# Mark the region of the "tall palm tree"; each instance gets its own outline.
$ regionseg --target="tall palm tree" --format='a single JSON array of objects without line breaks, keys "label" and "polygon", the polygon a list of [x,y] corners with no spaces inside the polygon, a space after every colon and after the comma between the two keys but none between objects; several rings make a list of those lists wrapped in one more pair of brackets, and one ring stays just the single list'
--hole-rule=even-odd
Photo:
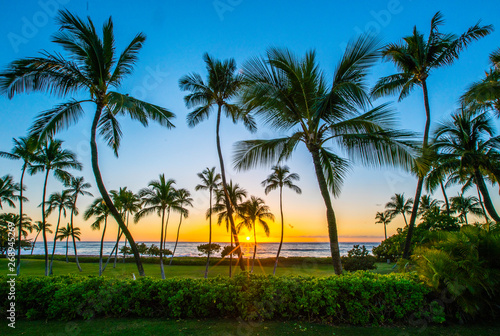
[{"label": "tall palm tree", "polygon": [[110,213],[110,212],[102,198],[96,198],[92,203],[87,209],[84,214],[84,219],[87,220],[91,218],[91,217],[95,217],[94,221],[91,225],[91,230],[100,230],[103,223],[103,227],[100,245],[99,262],[99,276],[101,276],[103,272],[102,266],[103,252],[103,246],[105,234],[107,226],[107,219]]},{"label": "tall palm tree", "polygon": [[[193,127],[209,117],[215,107],[217,111],[216,126],[216,141],[220,167],[223,191],[227,194],[227,185],[225,169],[220,140],[220,125],[222,112],[235,123],[241,119],[249,131],[256,131],[256,126],[252,117],[237,105],[230,102],[239,95],[240,90],[242,83],[241,75],[237,74],[236,61],[232,59],[221,61],[213,58],[206,53],[203,56],[208,75],[205,83],[200,74],[194,73],[182,77],[179,81],[179,85],[182,90],[192,92],[184,98],[187,107],[192,108],[196,107],[194,111],[190,112],[187,117],[188,126]],[[231,230],[237,247],[238,257],[241,261],[241,249],[235,227],[230,204],[227,204],[226,207],[230,213],[228,217],[231,225]],[[244,271],[244,264],[240,262],[240,266]],[[226,197],[226,201],[229,202],[229,197]]]},{"label": "tall palm tree", "polygon": [[375,223],[384,225],[384,233],[385,239],[387,239],[387,235],[386,226],[392,221],[393,217],[393,216],[390,211],[386,211],[384,212],[377,212],[375,218],[377,220]]},{"label": "tall palm tree", "polygon": [[5,203],[9,206],[15,208],[15,201],[20,200],[20,195],[15,194],[20,191],[21,187],[18,183],[13,182],[13,177],[10,175],[6,175],[0,178],[0,209],[3,209],[3,203]]},{"label": "tall palm tree", "polygon": [[301,194],[302,192],[300,188],[293,183],[301,179],[297,173],[290,173],[289,167],[285,165],[281,166],[276,165],[272,167],[273,173],[268,176],[261,184],[265,189],[265,193],[266,195],[271,191],[275,190],[279,188],[280,196],[280,207],[281,229],[281,235],[279,247],[277,252],[276,259],[273,271],[273,275],[275,275],[281,249],[282,248],[284,232],[284,220],[283,213],[282,200],[283,186],[290,188],[298,194]]},{"label": "tall palm tree", "polygon": [[[82,165],[77,161],[76,156],[73,152],[62,148],[62,140],[50,140],[43,143],[39,151],[29,169],[30,174],[35,174],[39,172],[45,172],[45,175],[42,198],[42,223],[46,223],[46,208],[45,210],[47,183],[50,172],[52,172],[56,178],[64,183],[70,182],[71,175],[65,170],[70,169],[82,170]],[[47,239],[45,231],[42,229],[42,235],[44,243],[45,257],[45,275],[48,275],[49,271],[48,258]]]},{"label": "tall palm tree", "polygon": [[[23,195],[24,187],[23,183],[24,177],[26,170],[30,165],[38,149],[38,143],[36,138],[32,137],[21,137],[18,139],[13,138],[14,146],[10,152],[6,152],[0,151],[0,157],[2,157],[13,160],[22,160],[23,164],[21,169],[20,188],[19,210],[20,218],[22,218],[23,214]],[[17,263],[17,276],[20,272],[21,240],[19,240],[18,244]],[[21,239],[21,234],[19,231],[18,235],[19,239]]]},{"label": "tall palm tree", "polygon": [[46,222],[45,224],[41,221],[36,221],[35,224],[32,225],[33,231],[34,229],[37,233],[34,240],[32,244],[31,255],[32,255],[34,250],[37,239],[40,233],[43,232],[53,233],[53,231],[49,228],[53,225],[51,224]]},{"label": "tall palm tree", "polygon": [[[120,200],[123,217],[126,221],[126,225],[128,229],[129,215],[137,212],[141,209],[141,200],[139,196],[135,194],[130,190],[127,190],[126,186],[121,194],[120,192]],[[124,245],[126,249],[127,244],[127,240],[126,239]],[[125,262],[125,253],[123,257],[123,262]]]},{"label": "tall palm tree", "polygon": [[59,229],[59,234],[57,235],[57,239],[63,241],[61,240],[66,239],[66,263],[68,263],[69,262],[68,257],[68,241],[71,236],[73,240],[77,239],[76,240],[80,241],[80,239],[81,233],[79,228],[77,227],[71,227],[70,223],[67,223],[67,226]]},{"label": "tall palm tree", "polygon": [[500,136],[496,136],[493,121],[487,112],[478,113],[463,108],[452,115],[451,120],[441,123],[436,130],[436,146],[446,159],[447,167],[443,168],[449,171],[455,171],[460,176],[471,176],[482,194],[485,207],[492,219],[500,224],[500,217],[494,207],[485,183],[484,174],[491,180],[500,183]]},{"label": "tall palm tree", "polygon": [[[214,190],[215,192],[215,198],[216,202],[211,209],[208,210],[206,216],[209,217],[213,213],[218,213],[217,224],[220,226],[224,221],[226,224],[226,231],[230,233],[230,239],[231,253],[229,253],[230,262],[229,267],[229,276],[232,277],[232,256],[236,249],[233,246],[233,240],[234,236],[232,233],[230,224],[229,219],[229,212],[233,216],[238,212],[245,197],[247,197],[247,192],[244,188],[240,187],[238,183],[233,184],[231,179],[227,187],[227,193],[230,199],[230,202],[225,201],[226,194],[223,189],[218,188]],[[229,203],[233,208],[231,212],[227,211],[226,205]]]},{"label": "tall palm tree", "polygon": [[176,249],[178,242],[182,220],[183,217],[186,218],[189,216],[189,210],[185,206],[193,207],[193,200],[190,193],[187,189],[182,188],[176,190],[175,200],[174,200],[176,211],[180,212],[180,219],[177,232],[175,245],[172,254],[169,265],[169,267],[172,263],[173,258],[175,254]]},{"label": "tall palm tree", "polygon": [[[71,178],[67,186],[69,187],[68,192],[70,193],[72,201],[72,205],[70,217],[70,224],[72,229],[74,227],[73,222],[74,215],[76,215],[77,207],[76,208],[77,200],[79,195],[86,196],[93,196],[92,193],[85,190],[91,188],[91,184],[84,181],[84,177],[71,177]],[[77,252],[75,237],[76,236],[72,235],[73,244],[75,256],[76,264],[80,272],[82,271],[80,264],[79,264]]]},{"label": "tall palm tree", "polygon": [[463,194],[459,194],[459,195],[451,198],[451,210],[457,213],[459,217],[465,225],[468,225],[467,213],[471,213],[475,215],[484,215],[478,198],[474,196],[464,196]]},{"label": "tall palm tree", "polygon": [[408,145],[398,140],[411,134],[394,129],[394,113],[385,105],[379,106],[363,113],[358,112],[371,105],[367,88],[366,77],[370,68],[378,58],[378,45],[374,40],[365,36],[349,44],[335,71],[332,83],[328,84],[316,60],[315,51],[307,52],[303,58],[299,58],[286,49],[269,48],[265,58],[255,58],[246,63],[243,68],[243,74],[246,85],[242,100],[247,108],[251,108],[280,133],[291,131],[291,135],[273,139],[243,141],[236,144],[235,165],[237,169],[247,169],[260,164],[279,163],[289,158],[300,143],[304,144],[311,155],[320,191],[325,204],[333,265],[337,275],[342,273],[336,220],[332,205],[330,193],[334,196],[339,196],[342,182],[349,166],[348,160],[333,152],[329,145],[336,144],[340,150],[351,158],[370,166],[386,164],[399,165],[409,169],[414,162]]},{"label": "tall palm tree", "polygon": [[[407,97],[416,86],[422,86],[426,119],[422,144],[422,155],[427,155],[431,117],[427,84],[428,77],[432,71],[440,67],[451,65],[459,56],[460,52],[468,46],[472,41],[477,40],[489,34],[493,29],[493,25],[480,26],[479,22],[458,37],[453,34],[440,33],[439,28],[444,22],[442,14],[438,11],[431,20],[429,36],[426,41],[423,34],[418,31],[415,25],[412,35],[404,37],[401,43],[391,43],[384,47],[382,51],[383,57],[394,64],[399,72],[392,75],[380,78],[372,90],[372,96],[377,97],[399,93],[398,102]],[[407,259],[409,255],[412,237],[425,175],[423,172],[417,172],[418,180],[410,222],[403,253],[403,257]]]},{"label": "tall palm tree", "polygon": [[[164,173],[159,175],[159,180],[154,180],[148,183],[149,188],[144,188],[139,191],[138,195],[142,198],[144,206],[142,209],[135,214],[134,218],[136,222],[143,217],[156,212],[161,218],[161,224],[160,247],[159,253],[160,261],[160,266],[162,279],[165,279],[165,275],[163,261],[163,247],[164,237],[166,237],[168,223],[168,219],[171,209],[174,205],[176,195],[176,191],[174,187],[175,181],[171,179],[167,180],[166,181]],[[165,214],[167,211],[167,219],[165,222]]]},{"label": "tall palm tree", "polygon": [[392,217],[400,214],[404,217],[405,225],[407,228],[408,224],[406,217],[406,214],[410,214],[412,209],[413,202],[413,198],[405,199],[404,193],[402,194],[396,194],[392,196],[390,201],[385,205],[386,211],[388,211]]},{"label": "tall palm tree", "polygon": [[500,117],[500,47],[490,54],[489,58],[490,62],[490,69],[485,74],[484,78],[471,84],[461,98],[462,103],[465,105],[472,105],[481,108],[490,108],[495,110],[498,117]]},{"label": "tall palm tree", "polygon": [[[209,213],[207,214],[209,221],[209,246],[211,246],[212,236],[212,208],[213,192],[219,188],[220,184],[221,176],[219,173],[215,174],[215,167],[210,168],[206,167],[202,172],[196,175],[203,181],[195,187],[195,191],[204,190],[209,190]],[[207,254],[207,259],[204,278],[208,278],[208,272],[211,250],[209,247]]]},{"label": "tall palm tree", "polygon": [[256,227],[258,222],[262,227],[267,237],[269,237],[270,231],[269,225],[266,220],[274,221],[274,215],[270,211],[269,206],[265,205],[264,201],[260,198],[253,196],[252,195],[250,199],[242,203],[237,216],[242,220],[237,224],[238,233],[242,227],[246,227],[247,229],[252,230],[253,228],[254,242],[254,249],[251,268],[251,273],[253,273],[257,249],[257,242]]},{"label": "tall palm tree", "polygon": [[57,236],[59,229],[62,214],[66,218],[66,209],[71,210],[73,209],[73,200],[69,190],[64,190],[61,192],[55,192],[50,195],[48,201],[47,216],[49,216],[53,211],[58,210],[58,219],[55,231],[53,247],[49,268],[49,275],[53,275],[52,269],[55,252],[57,239]]},{"label": "tall palm tree", "polygon": [[7,70],[0,74],[0,93],[6,94],[10,98],[19,93],[37,91],[66,96],[84,92],[89,96],[82,100],[72,99],[40,114],[30,132],[43,139],[52,136],[57,132],[77,122],[84,114],[82,103],[92,103],[96,106],[90,133],[91,159],[93,171],[99,191],[106,204],[131,245],[140,276],[144,275],[144,270],[133,238],[112,202],[106,190],[98,165],[97,130],[117,156],[122,134],[117,116],[126,114],[146,127],[150,119],[169,128],[173,127],[170,120],[174,117],[173,113],[159,106],[151,104],[112,90],[119,87],[127,75],[131,74],[146,37],[141,33],[137,34],[119,56],[115,51],[115,41],[111,16],[104,24],[100,37],[91,19],[83,20],[66,10],[59,11],[56,21],[61,28],[53,35],[53,41],[65,51],[67,58],[59,53],[43,52],[41,56],[17,60],[11,63]]}]

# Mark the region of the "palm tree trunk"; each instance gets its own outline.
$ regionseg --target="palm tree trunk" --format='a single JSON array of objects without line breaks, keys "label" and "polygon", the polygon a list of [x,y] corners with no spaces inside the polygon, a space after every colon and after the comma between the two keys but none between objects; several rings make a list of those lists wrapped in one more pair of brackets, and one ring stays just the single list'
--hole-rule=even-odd
[{"label": "palm tree trunk", "polygon": [[[126,215],[126,219],[127,217],[126,225],[128,229],[129,221],[129,213],[127,210]],[[123,258],[122,263],[125,263],[125,252],[123,255]],[[127,245],[127,241],[125,238],[125,245],[124,243],[125,248],[124,251],[125,251]]]},{"label": "palm tree trunk", "polygon": [[66,247],[66,263],[69,263],[68,256],[68,248],[69,236],[65,237],[67,238]]},{"label": "palm tree trunk", "polygon": [[139,275],[144,276],[145,274],[141,259],[134,240],[131,234],[125,225],[115,206],[114,205],[109,196],[104,185],[98,164],[98,155],[96,139],[96,132],[99,120],[104,106],[98,105],[96,111],[92,124],[90,144],[91,148],[91,162],[93,171],[99,191],[106,205],[124,233],[131,246],[133,252]]},{"label": "palm tree trunk", "polygon": [[477,194],[478,192],[478,197],[485,219],[487,227],[487,231],[491,230],[490,229],[489,224],[489,218],[486,211],[483,200],[481,193],[476,183]]},{"label": "palm tree trunk", "polygon": [[234,222],[233,216],[233,211],[229,196],[227,189],[227,184],[226,180],[224,163],[222,153],[220,141],[220,132],[221,110],[221,105],[218,105],[218,109],[216,129],[216,141],[219,160],[221,171],[221,175],[224,193],[225,195],[225,202],[229,220],[230,222],[232,235],[234,236],[234,243],[235,241],[238,257],[238,261],[240,265],[241,270],[245,272],[245,266],[242,259],[242,253]]},{"label": "palm tree trunk", "polygon": [[441,191],[442,189],[443,196],[445,200],[447,215],[450,216],[450,207],[448,198],[446,193],[445,188],[442,181],[440,181]]},{"label": "palm tree trunk", "polygon": [[487,211],[490,216],[495,222],[500,223],[500,218],[494,207],[490,197],[482,175],[481,174],[478,168],[474,168],[474,174],[477,185],[483,196],[484,204]]},{"label": "palm tree trunk", "polygon": [[22,235],[23,213],[23,182],[25,171],[27,167],[27,162],[24,162],[20,182],[20,214],[19,221],[18,240],[19,238],[18,246],[17,263],[17,267],[16,274],[18,275],[20,274],[21,260],[21,247]]},{"label": "palm tree trunk", "polygon": [[54,238],[53,249],[50,262],[49,271],[49,275],[52,275],[53,273],[52,269],[55,251],[56,247],[57,235],[59,228],[60,223],[61,215],[62,208],[60,206],[59,210],[57,226],[56,226]]},{"label": "palm tree trunk", "polygon": [[405,227],[409,226],[408,225],[407,219],[406,218],[404,210],[402,213],[405,223]]},{"label": "palm tree trunk", "polygon": [[319,151],[316,149],[311,149],[310,151],[312,155],[316,174],[320,190],[325,203],[329,235],[330,243],[330,247],[334,269],[336,274],[338,275],[342,274],[342,266],[341,262],[338,238],[337,225],[334,211],[332,206],[329,192],[327,183],[322,170],[321,163],[319,155]]},{"label": "palm tree trunk", "polygon": [[41,231],[39,231],[36,236],[33,243],[31,251],[31,255],[33,255],[33,252],[35,247],[36,241]]},{"label": "palm tree trunk", "polygon": [[387,241],[387,237],[386,226],[388,224],[384,223],[383,222],[384,228],[384,232],[385,238]]},{"label": "palm tree trunk", "polygon": [[46,224],[45,202],[46,192],[48,177],[50,170],[51,169],[47,169],[44,184],[43,190],[42,209],[42,235],[44,244],[45,262],[45,276],[48,276],[48,250],[46,232],[45,228]]},{"label": "palm tree trunk", "polygon": [[[411,242],[412,238],[417,215],[418,211],[419,204],[423,186],[423,177],[419,177],[417,185],[417,189],[415,195],[413,207],[406,239],[403,252],[403,258],[408,259],[410,255]],[[427,87],[425,78],[421,80],[423,92],[424,104],[426,116],[426,120],[424,132],[424,136],[422,146],[422,152],[425,156],[428,145],[429,132],[430,128],[431,118]]]},{"label": "palm tree trunk", "polygon": [[119,241],[121,238],[123,234],[123,233],[124,232],[120,233],[119,237],[114,246],[109,256],[108,257],[106,262],[103,268],[102,272],[104,272],[109,262],[113,256],[113,254],[118,248]]},{"label": "palm tree trunk", "polygon": [[257,246],[256,233],[256,224],[254,221],[253,225],[254,237],[254,249],[252,261],[251,270],[250,274],[251,273],[253,273],[255,261],[256,255]]},{"label": "palm tree trunk", "polygon": [[162,211],[162,218],[161,229],[160,246],[159,255],[160,259],[160,263],[161,275],[162,279],[165,279],[165,275],[163,263],[163,256],[162,251],[163,253],[164,226],[164,222],[165,208],[163,208]]},{"label": "palm tree trunk", "polygon": [[76,264],[80,272],[82,271],[82,269],[79,263],[77,252],[76,241],[74,234],[74,227],[73,222],[74,214],[74,210],[76,207],[76,205],[78,194],[75,194],[75,196],[73,202],[73,206],[71,212],[70,222],[71,228],[71,234],[73,243],[75,258]]},{"label": "palm tree trunk", "polygon": [[105,234],[106,229],[107,225],[107,215],[105,218],[104,224],[103,231],[101,239],[100,247],[99,264],[99,276],[101,276],[103,271],[102,267],[103,251],[103,246]]},{"label": "palm tree trunk", "polygon": [[280,206],[281,226],[281,237],[279,247],[277,252],[276,259],[273,271],[273,275],[275,275],[279,259],[280,252],[282,247],[284,234],[284,222],[282,204],[282,187],[280,184]]},{"label": "palm tree trunk", "polygon": [[210,257],[211,248],[212,232],[212,189],[210,186],[209,198],[210,196],[209,204],[210,208],[209,209],[209,246],[207,256],[206,266],[205,271],[204,278],[206,278],[208,277],[208,273]]},{"label": "palm tree trunk", "polygon": [[[120,227],[118,227],[117,235],[117,239],[116,244],[117,245],[119,244],[122,234],[121,236],[121,232]],[[115,249],[114,250],[115,255],[114,257],[114,261],[113,268],[116,268],[117,259],[118,245],[117,248]]]},{"label": "palm tree trunk", "polygon": [[172,255],[170,259],[169,266],[171,266],[173,258],[175,254],[176,248],[178,244],[178,242],[180,230],[181,225],[182,221],[182,213],[180,216],[180,221],[178,227],[177,233],[176,240],[174,248]]},{"label": "palm tree trunk", "polygon": [[231,250],[230,257],[229,274],[230,279],[232,276],[232,264],[233,248],[233,236],[234,235],[230,234],[231,240],[230,239],[231,243]]}]

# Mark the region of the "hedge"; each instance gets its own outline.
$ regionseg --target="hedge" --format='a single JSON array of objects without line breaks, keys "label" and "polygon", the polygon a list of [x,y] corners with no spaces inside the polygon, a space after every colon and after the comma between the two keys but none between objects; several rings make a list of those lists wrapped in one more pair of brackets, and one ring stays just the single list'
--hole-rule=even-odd
[{"label": "hedge", "polygon": [[[16,316],[31,319],[48,319],[65,320],[100,317],[202,318],[210,317],[225,318],[241,318],[247,320],[293,319],[340,324],[373,325],[404,323],[430,316],[431,298],[429,288],[410,275],[397,274],[383,275],[366,272],[355,272],[347,275],[323,278],[291,276],[279,277],[242,274],[229,279],[221,277],[205,279],[174,278],[159,280],[146,277],[135,280],[126,280],[92,276],[17,277],[16,282]],[[0,284],[0,295],[6,299],[8,289],[7,279],[3,277]],[[10,301],[2,300],[0,307],[5,312]]]}]

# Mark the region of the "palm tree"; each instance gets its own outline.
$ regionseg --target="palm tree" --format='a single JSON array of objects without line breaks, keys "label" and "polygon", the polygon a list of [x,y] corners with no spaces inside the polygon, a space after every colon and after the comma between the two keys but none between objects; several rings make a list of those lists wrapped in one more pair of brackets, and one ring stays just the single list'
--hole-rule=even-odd
[{"label": "palm tree", "polygon": [[[243,199],[247,197],[247,192],[244,188],[240,187],[238,183],[233,184],[231,179],[227,187],[227,192],[229,196],[230,202],[225,201],[226,194],[225,194],[223,189],[215,188],[215,198],[216,202],[211,209],[208,210],[206,215],[207,219],[213,213],[218,213],[217,224],[220,226],[224,220],[226,224],[226,229],[230,234],[230,239],[231,253],[229,253],[230,262],[229,269],[229,276],[232,277],[232,256],[236,249],[233,246],[233,240],[234,236],[232,233],[229,220],[229,212],[233,216],[238,212],[241,206]],[[226,207],[229,202],[233,208],[231,212],[227,211]]]},{"label": "palm tree", "polygon": [[[187,108],[191,108],[196,107],[194,111],[190,112],[187,117],[188,126],[193,127],[209,117],[214,107],[217,107],[216,130],[216,137],[217,149],[219,160],[223,190],[227,195],[227,185],[225,169],[220,141],[220,125],[222,112],[235,123],[241,119],[245,126],[251,131],[256,130],[255,122],[251,116],[236,105],[231,103],[232,99],[236,98],[239,94],[242,83],[241,75],[236,73],[236,63],[234,59],[222,61],[213,58],[207,54],[203,55],[208,75],[206,84],[200,74],[194,73],[182,77],[179,81],[179,85],[182,90],[192,92],[184,97]],[[232,208],[229,203],[225,205],[229,212],[228,216],[236,245],[239,259],[241,262],[241,251],[232,214]],[[240,262],[241,269],[244,270],[244,264]],[[225,201],[229,202],[229,197],[226,197]]]},{"label": "palm tree", "polygon": [[[42,144],[40,149],[29,169],[30,174],[35,174],[39,172],[45,172],[42,200],[42,223],[46,223],[46,208],[45,210],[47,183],[50,172],[52,171],[55,177],[64,183],[70,182],[71,175],[66,170],[71,168],[74,169],[81,170],[82,166],[76,159],[76,155],[72,152],[62,148],[62,140],[50,140]],[[49,274],[47,239],[45,231],[42,230],[42,235],[44,243],[45,257],[45,275]]]},{"label": "palm tree", "polygon": [[254,196],[251,196],[250,200],[248,200],[242,203],[237,216],[242,220],[237,224],[238,233],[243,226],[250,230],[254,229],[253,230],[254,238],[254,251],[252,260],[251,273],[253,273],[255,260],[256,256],[257,248],[256,224],[259,223],[264,230],[267,237],[269,237],[270,231],[268,222],[265,220],[270,220],[274,221],[274,215],[270,211],[269,207],[266,205],[262,199]]},{"label": "palm tree", "polygon": [[[163,280],[165,276],[163,261],[164,237],[166,237],[169,216],[171,209],[174,205],[176,194],[174,187],[175,181],[171,179],[167,180],[166,181],[164,173],[159,175],[159,180],[152,181],[148,183],[149,188],[144,188],[140,190],[138,194],[143,199],[144,208],[137,212],[134,217],[135,221],[136,222],[143,217],[156,212],[161,218],[160,252],[159,250],[161,274]],[[167,212],[167,219],[165,222],[165,212]]]},{"label": "palm tree", "polygon": [[73,209],[73,200],[69,190],[64,190],[61,192],[55,192],[49,196],[48,202],[47,215],[48,217],[53,211],[58,210],[58,219],[56,227],[55,232],[53,247],[49,268],[49,275],[52,275],[52,269],[57,239],[57,235],[59,230],[61,215],[62,213],[66,218],[66,209]]},{"label": "palm tree", "polygon": [[87,220],[94,216],[95,218],[94,222],[90,225],[92,230],[101,230],[101,224],[104,223],[100,245],[99,262],[99,276],[101,276],[103,272],[102,266],[103,250],[103,246],[104,240],[107,224],[107,219],[110,212],[102,198],[96,198],[93,202],[87,209],[84,214],[84,219]]},{"label": "palm tree", "polygon": [[[23,215],[23,194],[24,188],[23,181],[26,170],[30,165],[33,159],[36,154],[38,147],[37,139],[33,137],[20,137],[19,140],[13,138],[14,146],[10,152],[6,152],[0,151],[0,157],[2,157],[13,160],[23,160],[23,164],[21,170],[20,186],[19,212],[21,218]],[[17,263],[17,276],[20,272],[21,240],[19,240],[18,244]],[[19,239],[21,239],[21,234],[19,231],[18,235]],[[0,204],[1,207],[1,201]]]},{"label": "palm tree", "polygon": [[384,234],[386,240],[387,238],[386,226],[390,223],[393,218],[393,216],[390,211],[386,211],[384,212],[377,212],[375,218],[377,220],[375,223],[384,225]]},{"label": "palm tree", "polygon": [[456,172],[460,177],[468,176],[472,177],[483,197],[484,204],[487,211],[491,218],[498,223],[500,223],[500,217],[494,207],[485,183],[483,175],[487,175],[490,180],[500,182],[500,152],[499,148],[500,140],[500,136],[495,136],[494,126],[491,118],[487,112],[477,113],[463,108],[452,115],[451,120],[441,123],[436,130],[436,146],[440,152],[446,159],[446,165],[443,169]]},{"label": "palm tree", "polygon": [[[130,190],[127,190],[126,186],[121,193],[122,189],[120,187],[120,192],[119,194],[122,213],[123,218],[126,219],[126,225],[128,229],[129,222],[129,215],[138,212],[141,208],[141,200],[139,196],[135,194]],[[127,244],[127,240],[126,239],[124,245],[126,249]],[[125,262],[125,253],[123,257],[123,262]]]},{"label": "palm tree", "polygon": [[[91,184],[84,181],[84,177],[71,177],[71,178],[68,184],[69,189],[68,190],[71,196],[72,202],[73,203],[71,208],[70,221],[71,228],[74,228],[73,221],[74,215],[76,215],[77,208],[76,206],[77,200],[79,195],[85,196],[85,195],[89,196],[93,196],[91,193],[85,190],[91,188]],[[78,259],[76,244],[75,237],[76,236],[72,235],[73,244],[75,255],[76,264],[80,272],[82,271]]]},{"label": "palm tree", "polygon": [[180,212],[180,219],[177,232],[175,245],[170,260],[169,267],[172,263],[172,261],[175,254],[176,249],[178,242],[180,230],[182,222],[182,217],[187,218],[189,214],[189,210],[183,206],[188,206],[193,207],[193,199],[189,196],[191,196],[190,192],[186,189],[183,188],[176,190],[176,193],[174,202],[176,211]]},{"label": "palm tree", "polygon": [[478,198],[474,196],[464,196],[462,193],[457,196],[451,198],[451,210],[457,213],[465,225],[468,225],[467,213],[471,213],[475,215],[483,215],[483,212],[481,208],[480,203]]},{"label": "palm tree", "polygon": [[471,105],[480,108],[491,108],[495,110],[498,117],[500,117],[500,47],[490,54],[489,58],[491,66],[489,70],[485,73],[485,77],[481,80],[473,83],[469,86],[465,93],[461,98],[462,103],[465,105]]},{"label": "palm tree", "polygon": [[40,233],[43,232],[53,233],[53,231],[49,228],[53,225],[51,224],[46,222],[45,224],[41,221],[36,221],[35,224],[32,225],[32,227],[37,233],[34,240],[32,244],[31,255],[32,255],[34,250],[37,239]]},{"label": "palm tree", "polygon": [[434,211],[432,210],[437,209],[437,212],[439,212],[440,206],[442,202],[442,201],[436,199],[432,199],[430,195],[423,195],[420,200],[419,210],[418,215],[421,216],[425,216],[430,211]]},{"label": "palm tree", "polygon": [[6,203],[9,206],[15,208],[15,205],[14,201],[20,200],[20,195],[16,195],[16,192],[20,191],[21,187],[18,183],[13,182],[13,177],[10,175],[6,175],[0,178],[0,209],[4,209],[2,203]]},{"label": "palm tree", "polygon": [[102,37],[98,34],[91,19],[83,20],[73,15],[67,10],[60,11],[56,19],[61,28],[54,34],[53,41],[68,54],[67,58],[58,53],[43,52],[40,57],[27,58],[12,62],[6,71],[0,74],[0,93],[6,94],[10,98],[19,93],[37,91],[64,96],[84,92],[88,94],[88,98],[81,100],[72,99],[40,114],[30,131],[42,139],[52,136],[57,132],[77,122],[84,114],[82,103],[94,103],[96,107],[91,128],[90,139],[92,168],[99,192],[130,243],[140,275],[144,276],[144,270],[133,238],[112,202],[106,190],[98,165],[97,130],[117,156],[122,134],[117,118],[118,115],[128,115],[146,127],[150,119],[169,128],[174,127],[170,121],[175,115],[163,108],[114,91],[111,88],[119,88],[126,75],[130,74],[145,40],[145,34],[138,33],[119,56],[115,51],[115,42],[111,17],[103,24]]},{"label": "palm tree", "polygon": [[[215,167],[210,168],[206,167],[202,172],[196,175],[201,179],[202,183],[196,185],[195,189],[196,191],[203,190],[209,190],[209,211],[208,215],[209,221],[209,246],[211,246],[212,236],[212,209],[213,191],[219,189],[220,183],[221,175],[215,172]],[[211,249],[208,249],[206,266],[205,271],[205,278],[209,277],[208,276],[208,272],[210,256]]]},{"label": "palm tree", "polygon": [[406,201],[404,194],[396,194],[392,196],[390,201],[385,205],[386,211],[388,211],[391,216],[394,217],[399,214],[402,214],[405,222],[405,227],[407,227],[408,223],[406,218],[406,214],[410,214],[412,209],[413,199],[410,198]]},{"label": "palm tree", "polygon": [[299,194],[303,193],[300,188],[294,184],[294,181],[300,180],[299,174],[293,173],[290,174],[290,170],[288,166],[279,166],[277,165],[272,167],[273,173],[268,176],[261,184],[265,188],[265,192],[266,196],[270,191],[277,190],[275,189],[279,188],[280,196],[280,206],[281,228],[281,235],[279,247],[277,252],[276,259],[273,271],[273,275],[275,275],[281,249],[282,248],[284,232],[284,221],[282,203],[282,190],[284,185]]},{"label": "palm tree", "polygon": [[68,258],[68,242],[70,236],[73,240],[77,240],[80,241],[80,237],[81,233],[79,228],[77,227],[71,227],[70,223],[67,223],[67,226],[59,229],[57,239],[63,241],[61,240],[66,239],[66,263],[70,262],[69,261]]},{"label": "palm tree", "polygon": [[[398,102],[407,97],[416,86],[422,86],[426,119],[423,137],[422,148],[423,155],[427,154],[431,116],[427,83],[428,77],[432,71],[440,67],[449,66],[459,57],[459,53],[469,45],[472,41],[477,40],[489,34],[493,29],[493,25],[480,26],[479,22],[458,37],[453,34],[440,33],[439,28],[444,22],[442,14],[438,11],[431,20],[430,31],[427,41],[424,39],[424,35],[414,27],[412,35],[404,37],[402,43],[391,43],[384,47],[382,51],[383,57],[394,64],[399,72],[392,75],[380,78],[372,90],[372,96],[377,97],[399,93]],[[409,256],[411,241],[415,224],[425,174],[418,172],[418,181],[403,255],[406,260]]]},{"label": "palm tree", "polygon": [[275,139],[255,140],[243,141],[236,144],[235,165],[237,169],[247,169],[260,164],[279,163],[289,158],[300,143],[304,143],[311,155],[321,194],[325,204],[333,265],[337,275],[342,273],[336,220],[331,201],[330,191],[335,197],[339,195],[343,179],[348,169],[349,161],[334,153],[328,145],[335,144],[352,159],[358,159],[362,163],[372,166],[385,164],[400,165],[408,169],[413,165],[413,157],[409,154],[410,147],[399,140],[411,134],[393,129],[394,115],[387,105],[378,106],[364,113],[358,111],[370,105],[369,96],[366,90],[366,76],[369,69],[378,59],[378,47],[375,41],[367,37],[362,37],[350,43],[337,67],[331,85],[327,84],[324,74],[319,68],[314,51],[307,52],[304,58],[299,58],[286,49],[269,48],[266,58],[256,58],[246,63],[242,70],[246,86],[242,99],[247,108],[251,108],[271,126],[281,133],[292,131],[291,135]]}]

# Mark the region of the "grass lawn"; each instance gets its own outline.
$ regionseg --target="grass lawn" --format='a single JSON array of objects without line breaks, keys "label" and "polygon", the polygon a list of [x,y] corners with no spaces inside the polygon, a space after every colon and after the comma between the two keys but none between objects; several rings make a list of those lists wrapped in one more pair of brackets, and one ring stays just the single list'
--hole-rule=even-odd
[{"label": "grass lawn", "polygon": [[118,335],[122,336],[157,335],[193,335],[206,336],[210,335],[225,336],[236,335],[240,336],[267,335],[312,335],[316,336],[331,335],[339,336],[346,335],[386,336],[421,335],[431,336],[452,335],[469,336],[498,335],[500,331],[500,324],[467,326],[427,327],[422,328],[390,327],[335,327],[327,325],[291,321],[283,322],[279,321],[263,322],[249,322],[222,319],[218,320],[171,320],[149,319],[95,319],[97,320],[64,322],[54,321],[47,322],[43,321],[17,321],[15,330],[8,328],[5,321],[0,324],[0,335],[50,335],[54,336],[63,335]]},{"label": "grass lawn", "polygon": [[[316,264],[309,262],[307,263],[284,267],[278,267],[276,275],[327,276],[334,275],[333,266],[322,264]],[[98,275],[98,263],[80,263],[83,272],[79,272],[74,262],[54,261],[53,270],[54,275],[74,274],[87,275]],[[165,273],[167,277],[182,277],[201,278],[204,276],[205,266],[187,266],[173,265],[171,266],[165,266]],[[110,261],[103,275],[110,277],[127,278],[132,278],[132,274],[138,275],[135,263],[124,263],[118,262],[115,269]],[[44,260],[40,259],[26,259],[21,261],[21,275],[44,275]],[[159,264],[151,264],[143,263],[146,275],[156,278],[161,277]],[[228,276],[228,266],[211,266],[209,269],[209,276],[213,277],[219,275]],[[391,273],[393,264],[377,263],[376,273]],[[260,274],[272,274],[273,267],[269,266],[260,267],[257,262],[253,273]],[[6,259],[0,259],[0,275],[8,275]],[[239,267],[233,268],[233,271],[237,273],[241,272]]]}]

